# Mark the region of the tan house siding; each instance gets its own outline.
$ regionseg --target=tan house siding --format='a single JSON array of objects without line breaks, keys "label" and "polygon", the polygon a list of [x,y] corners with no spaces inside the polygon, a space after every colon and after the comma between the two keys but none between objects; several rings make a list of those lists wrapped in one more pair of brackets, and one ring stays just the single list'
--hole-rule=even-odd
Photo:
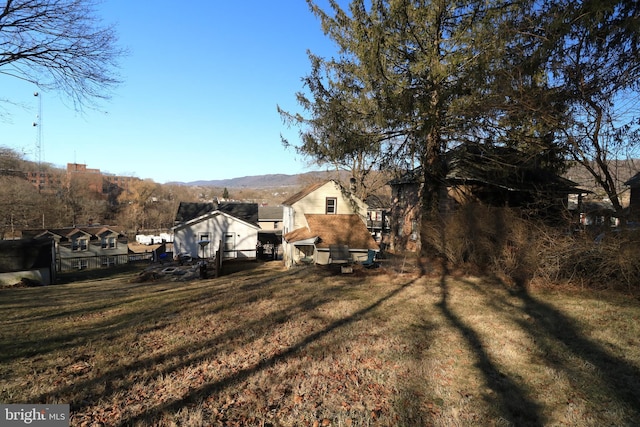
[{"label": "tan house siding", "polygon": [[[296,200],[288,206],[294,209],[293,222],[290,230],[285,230],[285,233],[299,228],[308,226],[304,214],[327,214],[327,199],[331,198],[336,200],[336,209],[335,214],[351,214],[355,213],[361,216],[362,220],[366,222],[366,215],[367,209],[365,203],[353,197],[338,184],[334,181],[329,181],[319,186],[313,186],[313,190],[309,192],[302,198]],[[282,204],[287,205],[286,201]]]},{"label": "tan house siding", "polygon": [[[331,180],[323,183],[317,183],[304,189],[283,202],[283,235],[294,232],[288,236],[308,235],[311,239],[316,230],[311,229],[305,215],[324,215],[330,216],[357,215],[366,230],[367,205],[362,201],[353,195],[336,181]],[[307,248],[303,251],[295,249],[292,244],[284,239],[283,244],[283,258],[287,266],[293,265],[298,259],[307,255],[311,248]],[[331,199],[335,202],[333,211],[327,215],[327,199]]]}]

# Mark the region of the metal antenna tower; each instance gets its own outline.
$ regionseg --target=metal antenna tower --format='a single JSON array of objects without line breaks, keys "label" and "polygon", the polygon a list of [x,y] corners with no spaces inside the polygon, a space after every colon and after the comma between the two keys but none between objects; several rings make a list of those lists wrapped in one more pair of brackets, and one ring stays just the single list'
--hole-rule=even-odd
[{"label": "metal antenna tower", "polygon": [[38,114],[36,120],[32,125],[37,128],[36,147],[36,159],[39,169],[41,165],[42,159],[42,148],[43,150],[42,143],[42,94],[36,91],[33,95],[38,98]]}]

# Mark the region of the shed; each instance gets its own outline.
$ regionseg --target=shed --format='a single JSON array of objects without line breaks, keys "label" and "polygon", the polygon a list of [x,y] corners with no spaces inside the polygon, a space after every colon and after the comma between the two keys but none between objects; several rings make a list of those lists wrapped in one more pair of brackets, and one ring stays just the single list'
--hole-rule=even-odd
[{"label": "shed", "polygon": [[48,238],[11,240],[4,240],[0,241],[0,285],[12,285],[25,279],[44,285],[49,285],[54,283],[56,278],[55,259],[55,248],[54,239]]}]

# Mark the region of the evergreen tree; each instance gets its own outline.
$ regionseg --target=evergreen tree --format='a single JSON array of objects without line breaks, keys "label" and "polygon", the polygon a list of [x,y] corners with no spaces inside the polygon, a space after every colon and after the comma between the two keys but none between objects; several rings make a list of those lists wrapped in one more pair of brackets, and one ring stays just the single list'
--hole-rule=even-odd
[{"label": "evergreen tree", "polygon": [[323,59],[310,54],[312,72],[304,79],[310,95],[298,94],[298,100],[308,116],[288,114],[284,117],[301,126],[302,145],[298,147],[299,151],[321,161],[340,162],[360,157],[388,167],[392,162],[406,169],[421,165],[424,184],[422,198],[423,218],[430,221],[438,219],[438,198],[446,173],[445,155],[449,147],[466,142],[493,143],[492,134],[482,125],[491,109],[482,100],[490,94],[494,74],[505,64],[502,60],[510,41],[503,31],[513,17],[521,16],[525,3],[496,0],[488,1],[457,1],[353,0],[346,11],[334,1],[330,2],[332,13],[327,12],[309,0],[311,11],[319,17],[325,34],[335,42],[339,50],[337,58]]}]

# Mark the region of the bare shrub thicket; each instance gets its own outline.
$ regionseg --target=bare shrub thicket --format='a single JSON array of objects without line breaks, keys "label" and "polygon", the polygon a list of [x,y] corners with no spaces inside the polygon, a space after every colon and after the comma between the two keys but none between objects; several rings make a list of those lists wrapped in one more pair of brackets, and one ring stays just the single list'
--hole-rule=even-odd
[{"label": "bare shrub thicket", "polygon": [[[555,254],[557,266],[557,279],[566,280],[585,287],[600,289],[617,289],[632,292],[640,291],[640,236],[637,231],[621,229],[601,235],[594,239],[587,233],[572,237],[564,246],[564,250]],[[551,258],[554,253],[550,251],[547,258]]]},{"label": "bare shrub thicket", "polygon": [[427,223],[423,235],[427,243],[438,250],[445,258],[449,265],[475,272],[495,274],[511,279],[516,285],[524,286],[533,280],[548,284],[568,282],[589,288],[634,291],[640,290],[640,234],[629,230],[618,230],[595,238],[590,232],[569,233],[567,227],[562,228],[552,227],[538,221],[523,217],[517,209],[488,207],[476,204],[467,204],[454,213],[442,219],[439,224]]}]

